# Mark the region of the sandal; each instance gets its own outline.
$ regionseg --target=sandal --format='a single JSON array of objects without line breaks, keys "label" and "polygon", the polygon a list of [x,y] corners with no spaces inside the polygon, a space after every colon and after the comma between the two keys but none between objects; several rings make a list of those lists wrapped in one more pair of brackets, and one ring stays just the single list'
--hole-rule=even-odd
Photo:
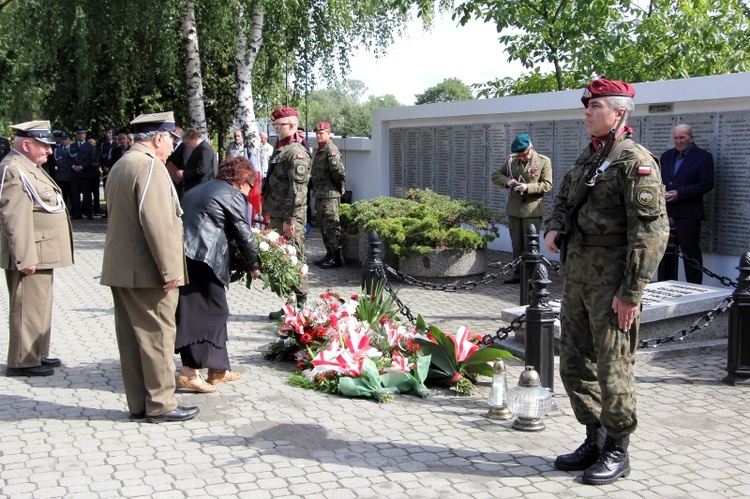
[{"label": "sandal", "polygon": [[177,387],[193,391],[197,393],[214,393],[219,388],[211,384],[207,383],[200,372],[193,376],[187,376],[181,373],[180,373],[177,379]]},{"label": "sandal", "polygon": [[229,370],[214,370],[208,369],[208,383],[214,385],[225,382],[238,380],[242,377],[241,373]]}]

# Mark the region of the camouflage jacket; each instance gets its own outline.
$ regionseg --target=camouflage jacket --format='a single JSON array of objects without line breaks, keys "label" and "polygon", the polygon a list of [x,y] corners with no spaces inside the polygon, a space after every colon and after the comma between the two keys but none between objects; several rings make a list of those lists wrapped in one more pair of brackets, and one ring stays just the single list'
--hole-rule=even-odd
[{"label": "camouflage jacket", "polygon": [[[617,286],[617,296],[630,303],[639,304],[645,286],[651,279],[665,251],[669,233],[664,194],[658,161],[647,149],[631,140],[628,133],[618,136],[617,143],[628,141],[617,147],[619,153],[591,190],[576,219],[578,230],[569,241],[563,271],[566,278],[578,282]],[[590,144],[566,174],[552,206],[550,216],[545,222],[545,231],[560,230],[565,214],[571,212],[578,187],[591,165],[593,150]]]},{"label": "camouflage jacket", "polygon": [[337,198],[341,196],[344,185],[345,177],[345,166],[341,157],[339,149],[333,143],[333,141],[329,141],[320,149],[316,153],[313,161],[312,170],[312,179],[314,195],[315,199],[328,198]]},{"label": "camouflage jacket", "polygon": [[298,142],[290,142],[290,143],[274,151],[269,161],[268,178],[268,188],[264,201],[264,212],[274,218],[281,218],[285,222],[290,223],[295,219],[299,222],[304,224],[306,219],[308,182],[310,178],[311,160],[310,156],[306,149]]}]

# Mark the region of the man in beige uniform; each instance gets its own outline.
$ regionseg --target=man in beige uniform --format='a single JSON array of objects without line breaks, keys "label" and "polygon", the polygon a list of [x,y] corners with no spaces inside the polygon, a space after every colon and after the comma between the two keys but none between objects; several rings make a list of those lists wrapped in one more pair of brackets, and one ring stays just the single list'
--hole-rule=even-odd
[{"label": "man in beige uniform", "polygon": [[199,408],[178,406],[175,396],[175,367],[173,358],[176,332],[175,313],[179,297],[178,286],[184,284],[186,274],[180,206],[177,195],[164,163],[172,152],[173,140],[171,134],[175,129],[173,114],[168,112],[140,116],[131,122],[135,135],[135,143],[112,168],[106,186],[106,196],[109,219],[104,249],[101,284],[112,287],[115,315],[115,326],[127,401],[132,418],[137,420],[146,418],[150,422],[185,421],[198,414]]},{"label": "man in beige uniform", "polygon": [[31,121],[10,126],[17,131],[11,151],[0,163],[0,259],[5,270],[9,296],[9,346],[6,376],[47,376],[54,373],[54,367],[62,365],[59,359],[48,357],[50,344],[53,286],[53,269],[73,265],[72,233],[61,190],[41,166],[46,162],[53,143],[48,121]]}]

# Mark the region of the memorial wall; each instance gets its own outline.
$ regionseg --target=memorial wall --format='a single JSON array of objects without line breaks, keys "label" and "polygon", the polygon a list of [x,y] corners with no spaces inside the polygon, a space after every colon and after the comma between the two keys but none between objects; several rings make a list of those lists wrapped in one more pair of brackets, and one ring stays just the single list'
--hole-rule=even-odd
[{"label": "memorial wall", "polygon": [[[428,188],[456,199],[468,199],[482,202],[503,213],[507,202],[507,191],[491,183],[490,176],[497,168],[505,168],[512,140],[518,133],[528,133],[537,151],[551,158],[553,169],[553,189],[546,197],[547,214],[565,173],[572,166],[589,139],[582,119],[572,120],[517,122],[393,128],[389,129],[390,176],[390,196],[403,197],[409,188]],[[695,143],[713,154],[715,162],[715,186],[713,191],[705,196],[707,220],[704,224],[702,242],[706,251],[729,255],[740,255],[748,250],[748,223],[750,219],[750,110],[684,114],[655,114],[633,117],[630,124],[634,129],[634,138],[658,157],[672,146],[672,129],[678,122],[692,125]]]}]

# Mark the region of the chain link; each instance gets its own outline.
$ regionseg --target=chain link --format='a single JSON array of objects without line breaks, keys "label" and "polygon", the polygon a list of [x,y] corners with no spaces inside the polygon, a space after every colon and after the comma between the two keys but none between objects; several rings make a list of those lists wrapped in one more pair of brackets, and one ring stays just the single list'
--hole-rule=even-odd
[{"label": "chain link", "polygon": [[560,275],[561,273],[561,264],[553,262],[548,259],[542,255],[541,257],[544,263],[557,274]]},{"label": "chain link", "polygon": [[494,335],[488,334],[483,337],[480,343],[483,345],[488,346],[492,345],[496,341],[502,341],[508,338],[509,334],[520,329],[525,321],[525,313],[512,320],[508,326],[502,326],[498,328]]},{"label": "chain link", "polygon": [[469,281],[459,284],[438,284],[421,281],[400,271],[393,268],[386,264],[384,267],[385,271],[403,282],[429,290],[450,292],[472,290],[478,286],[491,283],[499,277],[506,274],[521,262],[521,256],[511,262],[503,266],[498,273],[486,275],[481,281]]},{"label": "chain link", "polygon": [[379,267],[374,270],[376,275],[384,285],[384,289],[389,292],[389,293],[399,307],[399,312],[402,312],[407,318],[412,325],[416,325],[416,319],[411,311],[408,306],[405,305],[397,295],[394,289],[389,282],[383,268]]},{"label": "chain link", "polygon": [[676,253],[678,257],[683,259],[689,263],[694,268],[698,269],[705,274],[719,281],[723,285],[727,287],[732,287],[736,288],[738,284],[737,281],[734,281],[727,277],[718,275],[702,265],[700,262],[688,256],[683,254],[681,250],[677,247]]},{"label": "chain link", "polygon": [[672,342],[683,341],[688,334],[699,330],[706,327],[722,313],[726,312],[732,305],[734,301],[732,296],[728,296],[715,308],[700,317],[689,326],[662,338],[644,340],[640,340],[638,344],[638,348],[643,348],[650,347],[654,348],[666,343]]}]

